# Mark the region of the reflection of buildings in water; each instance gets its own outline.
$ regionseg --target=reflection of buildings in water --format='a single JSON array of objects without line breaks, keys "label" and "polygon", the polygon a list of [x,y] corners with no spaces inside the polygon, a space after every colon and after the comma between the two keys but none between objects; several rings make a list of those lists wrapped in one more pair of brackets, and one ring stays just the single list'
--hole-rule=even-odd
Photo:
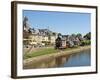
[{"label": "reflection of buildings in water", "polygon": [[71,56],[69,55],[65,56],[56,58],[56,63],[57,67],[60,67],[61,66],[69,60],[67,59]]},{"label": "reflection of buildings in water", "polygon": [[55,58],[51,58],[41,61],[36,62],[29,64],[23,66],[24,69],[30,69],[43,68],[53,68],[62,66],[63,64],[67,62],[70,56],[71,55],[66,55],[68,56],[64,56]]},{"label": "reflection of buildings in water", "polygon": [[71,57],[71,53],[70,55],[67,55],[66,58],[66,62],[68,62],[70,57]]}]

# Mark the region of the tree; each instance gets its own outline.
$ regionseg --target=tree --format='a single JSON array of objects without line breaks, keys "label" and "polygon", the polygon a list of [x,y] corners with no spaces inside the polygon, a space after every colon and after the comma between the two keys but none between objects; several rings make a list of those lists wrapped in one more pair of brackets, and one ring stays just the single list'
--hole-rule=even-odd
[{"label": "tree", "polygon": [[79,33],[75,36],[78,37],[78,38],[81,42],[83,40],[82,36],[83,35]]},{"label": "tree", "polygon": [[52,35],[56,36],[56,32],[53,32]]},{"label": "tree", "polygon": [[73,33],[71,36],[76,37],[76,34]]},{"label": "tree", "polygon": [[62,34],[60,33],[58,33],[58,37],[60,37],[61,39]]},{"label": "tree", "polygon": [[75,36],[79,37],[83,35],[82,34],[79,33]]},{"label": "tree", "polygon": [[58,36],[55,42],[55,49],[59,49],[61,46],[61,40],[60,36]]},{"label": "tree", "polygon": [[70,37],[70,40],[73,41],[75,40],[76,36],[76,34],[72,34]]},{"label": "tree", "polygon": [[87,33],[84,37],[85,39],[90,40],[91,38],[91,32]]}]

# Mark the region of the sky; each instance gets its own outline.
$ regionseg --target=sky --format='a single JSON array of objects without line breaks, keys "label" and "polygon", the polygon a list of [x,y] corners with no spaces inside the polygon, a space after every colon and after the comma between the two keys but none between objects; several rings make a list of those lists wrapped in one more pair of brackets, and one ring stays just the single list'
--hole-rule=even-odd
[{"label": "sky", "polygon": [[23,18],[26,16],[28,19],[29,25],[30,23],[31,28],[40,29],[48,29],[54,32],[61,33],[63,35],[70,35],[74,33],[74,34],[81,33],[83,35],[84,35],[89,32],[91,31],[91,24],[90,26],[91,22],[91,14],[89,13],[84,13],[68,12],[62,12],[46,11],[37,11],[27,10],[23,10]]}]

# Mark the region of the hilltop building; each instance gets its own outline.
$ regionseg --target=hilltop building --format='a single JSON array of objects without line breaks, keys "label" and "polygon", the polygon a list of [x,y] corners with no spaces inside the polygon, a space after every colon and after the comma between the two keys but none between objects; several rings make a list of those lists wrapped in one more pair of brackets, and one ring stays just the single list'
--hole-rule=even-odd
[{"label": "hilltop building", "polygon": [[24,45],[45,45],[49,43],[49,44],[54,45],[55,43],[55,41],[57,37],[57,33],[53,32],[48,29],[39,29],[31,28],[31,27],[28,22],[28,18],[26,16],[23,21],[23,36],[24,40],[23,38]]}]

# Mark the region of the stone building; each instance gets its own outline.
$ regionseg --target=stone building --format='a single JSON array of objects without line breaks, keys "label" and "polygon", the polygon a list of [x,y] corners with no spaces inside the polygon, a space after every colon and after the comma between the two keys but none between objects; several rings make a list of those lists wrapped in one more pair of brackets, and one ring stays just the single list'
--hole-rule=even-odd
[{"label": "stone building", "polygon": [[55,41],[57,37],[57,33],[53,32],[48,29],[37,29],[31,28],[31,27],[28,22],[28,18],[26,17],[24,17],[23,24],[23,39],[24,45],[37,45],[41,44],[45,45],[47,43],[51,44],[55,44]]}]

